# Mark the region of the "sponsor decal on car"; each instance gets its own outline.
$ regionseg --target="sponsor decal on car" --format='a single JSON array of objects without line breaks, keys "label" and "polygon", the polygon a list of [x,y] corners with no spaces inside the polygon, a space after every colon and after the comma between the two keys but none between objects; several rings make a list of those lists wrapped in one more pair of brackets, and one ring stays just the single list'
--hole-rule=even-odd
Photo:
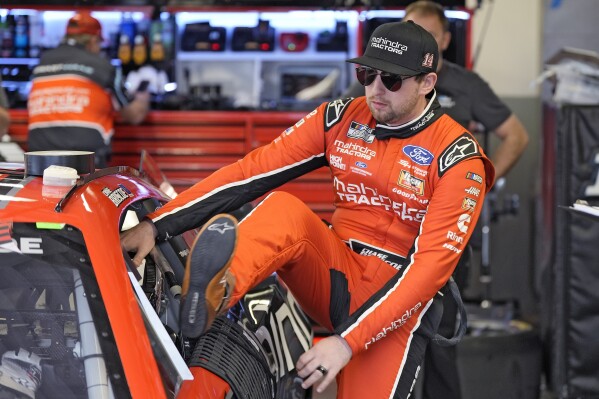
[{"label": "sponsor decal on car", "polygon": [[125,187],[120,183],[117,188],[111,191],[109,188],[105,187],[102,189],[102,193],[112,201],[114,205],[118,207],[128,198],[133,197],[133,194]]},{"label": "sponsor decal on car", "polygon": [[11,243],[17,244],[17,247],[12,247],[7,245],[7,243],[3,244],[0,248],[0,253],[15,252],[19,252],[23,254],[37,254],[42,255],[44,254],[42,246],[42,237],[21,237],[19,238],[12,238]]},{"label": "sponsor decal on car", "polygon": [[8,243],[12,241],[11,230],[11,223],[7,221],[0,221],[0,245],[6,243]]}]

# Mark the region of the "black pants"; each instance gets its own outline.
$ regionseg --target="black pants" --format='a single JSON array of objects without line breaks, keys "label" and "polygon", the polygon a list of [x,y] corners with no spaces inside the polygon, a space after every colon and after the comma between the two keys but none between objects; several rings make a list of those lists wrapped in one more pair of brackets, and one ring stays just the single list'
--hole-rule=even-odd
[{"label": "black pants", "polygon": [[[461,399],[461,389],[457,361],[457,346],[441,346],[431,342],[427,347],[425,354],[424,361],[422,392],[422,399]],[[443,306],[443,313],[438,332],[441,336],[450,337],[454,335],[456,325],[458,310],[457,304],[451,295],[444,295],[442,300]],[[454,272],[453,276],[459,288],[462,289],[466,286],[471,262],[471,248],[467,247],[462,256]]]},{"label": "black pants", "polygon": [[[457,361],[456,346],[450,346],[444,347],[431,342],[427,347],[424,360],[422,399],[461,399],[461,393],[460,382],[457,365]],[[453,335],[455,327],[457,314],[457,306],[454,299],[449,295],[445,295],[442,301],[444,306],[442,319],[439,328],[439,334],[448,337]]]}]

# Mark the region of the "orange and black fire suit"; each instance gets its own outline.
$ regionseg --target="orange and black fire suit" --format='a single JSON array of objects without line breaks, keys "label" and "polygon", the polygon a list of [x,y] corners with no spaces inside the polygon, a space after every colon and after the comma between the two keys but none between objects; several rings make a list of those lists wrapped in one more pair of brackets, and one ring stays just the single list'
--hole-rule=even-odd
[{"label": "orange and black fire suit", "polygon": [[338,100],[323,104],[284,132],[270,144],[254,150],[242,159],[212,174],[149,216],[163,239],[204,223],[212,214],[235,209],[292,179],[323,166],[329,167],[332,173],[336,207],[330,225],[326,225],[298,199],[284,192],[272,192],[240,222],[238,246],[231,268],[236,281],[231,304],[240,299],[246,291],[275,271],[289,287],[304,310],[316,321],[345,338],[354,353],[352,359],[338,377],[338,398],[406,398],[410,395],[426,345],[437,327],[442,311],[439,292],[449,279],[470,236],[481,210],[484,197],[494,180],[494,168],[470,133],[441,110],[433,95],[425,111],[416,120],[398,127],[386,126],[373,119],[364,97]]},{"label": "orange and black fire suit", "polygon": [[29,130],[28,145],[29,151],[50,150],[83,150],[96,152],[96,166],[105,167],[110,154],[110,141],[113,134],[114,110],[127,105],[130,101],[114,68],[108,60],[99,55],[91,53],[80,46],[65,43],[43,54],[38,65],[33,70],[32,86],[28,101]]}]

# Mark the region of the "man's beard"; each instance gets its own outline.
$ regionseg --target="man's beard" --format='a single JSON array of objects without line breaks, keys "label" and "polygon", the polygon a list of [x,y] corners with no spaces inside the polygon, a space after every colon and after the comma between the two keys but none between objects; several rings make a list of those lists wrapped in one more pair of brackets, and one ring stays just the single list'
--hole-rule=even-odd
[{"label": "man's beard", "polygon": [[389,125],[398,125],[406,123],[412,119],[410,119],[419,100],[416,90],[412,94],[403,99],[401,103],[393,103],[386,99],[380,102],[384,102],[387,106],[384,110],[374,109],[371,105],[371,101],[379,99],[375,96],[369,97],[367,103],[374,117],[378,122]]}]

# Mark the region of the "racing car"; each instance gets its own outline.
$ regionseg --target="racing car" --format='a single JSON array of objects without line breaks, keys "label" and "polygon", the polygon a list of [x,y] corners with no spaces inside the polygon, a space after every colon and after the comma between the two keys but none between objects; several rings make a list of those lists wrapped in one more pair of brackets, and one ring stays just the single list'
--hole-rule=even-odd
[{"label": "racing car", "polygon": [[95,170],[93,153],[74,151],[26,152],[23,163],[0,163],[0,398],[145,398],[257,398],[311,398],[311,392],[303,390],[294,366],[300,355],[312,345],[314,334],[311,323],[281,282],[274,276],[253,289],[224,316],[219,317],[207,332],[195,339],[183,336],[179,323],[180,292],[189,248],[197,231],[190,231],[157,244],[138,269],[120,246],[120,234],[175,195],[150,159],[145,157],[138,168],[116,167]]}]

